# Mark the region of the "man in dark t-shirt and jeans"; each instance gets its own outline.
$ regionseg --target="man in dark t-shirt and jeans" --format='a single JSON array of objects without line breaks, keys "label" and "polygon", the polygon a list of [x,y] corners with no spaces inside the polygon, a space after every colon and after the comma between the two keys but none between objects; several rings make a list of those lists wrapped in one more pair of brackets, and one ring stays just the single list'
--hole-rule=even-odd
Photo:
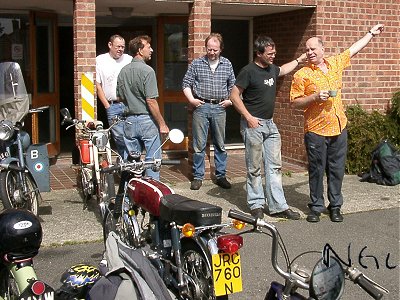
[{"label": "man in dark t-shirt and jeans", "polygon": [[[279,67],[273,64],[276,53],[274,41],[269,37],[262,35],[254,41],[254,49],[255,59],[241,70],[237,78],[231,94],[231,100],[235,108],[241,115],[241,132],[245,146],[245,156],[247,171],[246,187],[247,191],[247,200],[252,216],[263,219],[265,202],[267,201],[270,216],[296,220],[300,218],[299,213],[292,211],[287,205],[282,186],[281,161],[281,137],[273,118],[276,96],[277,77],[288,74],[307,58],[305,54],[294,60]],[[261,165],[263,161],[264,165],[266,183],[264,196],[261,174]]]}]

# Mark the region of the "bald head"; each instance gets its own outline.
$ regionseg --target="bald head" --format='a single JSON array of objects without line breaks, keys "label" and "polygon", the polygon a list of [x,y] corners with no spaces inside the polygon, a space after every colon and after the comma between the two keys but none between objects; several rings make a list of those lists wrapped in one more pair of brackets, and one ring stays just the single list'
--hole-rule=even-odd
[{"label": "bald head", "polygon": [[306,51],[307,57],[309,62],[315,65],[317,65],[323,62],[324,60],[324,49],[323,42],[320,38],[316,37],[312,37],[307,40],[306,45]]}]

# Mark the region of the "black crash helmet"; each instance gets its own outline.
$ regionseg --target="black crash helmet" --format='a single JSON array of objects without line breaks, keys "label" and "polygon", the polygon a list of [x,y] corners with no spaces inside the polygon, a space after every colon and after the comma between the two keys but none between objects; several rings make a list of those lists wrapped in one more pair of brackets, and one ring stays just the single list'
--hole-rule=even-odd
[{"label": "black crash helmet", "polygon": [[10,262],[16,260],[25,259],[33,257],[37,254],[41,244],[42,238],[42,228],[40,222],[36,216],[28,210],[20,209],[7,209],[0,214],[0,258]]}]

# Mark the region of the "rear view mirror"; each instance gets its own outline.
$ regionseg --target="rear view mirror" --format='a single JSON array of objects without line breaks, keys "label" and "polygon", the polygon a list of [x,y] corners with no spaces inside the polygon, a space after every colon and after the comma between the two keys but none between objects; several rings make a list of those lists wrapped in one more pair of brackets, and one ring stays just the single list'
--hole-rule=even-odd
[{"label": "rear view mirror", "polygon": [[181,143],[183,141],[184,137],[184,135],[182,131],[178,129],[171,129],[169,133],[169,139],[170,139],[172,143],[177,144]]}]

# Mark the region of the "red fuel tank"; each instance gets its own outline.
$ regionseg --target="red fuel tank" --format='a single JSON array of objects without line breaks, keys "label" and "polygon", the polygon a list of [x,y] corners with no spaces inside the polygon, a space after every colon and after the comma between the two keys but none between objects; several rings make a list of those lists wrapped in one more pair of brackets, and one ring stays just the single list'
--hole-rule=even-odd
[{"label": "red fuel tank", "polygon": [[160,216],[160,211],[159,207],[161,199],[164,195],[174,194],[173,190],[162,182],[149,178],[134,178],[129,181],[128,188],[128,193],[130,198],[134,201],[136,205],[143,208],[147,211],[154,216]]}]

